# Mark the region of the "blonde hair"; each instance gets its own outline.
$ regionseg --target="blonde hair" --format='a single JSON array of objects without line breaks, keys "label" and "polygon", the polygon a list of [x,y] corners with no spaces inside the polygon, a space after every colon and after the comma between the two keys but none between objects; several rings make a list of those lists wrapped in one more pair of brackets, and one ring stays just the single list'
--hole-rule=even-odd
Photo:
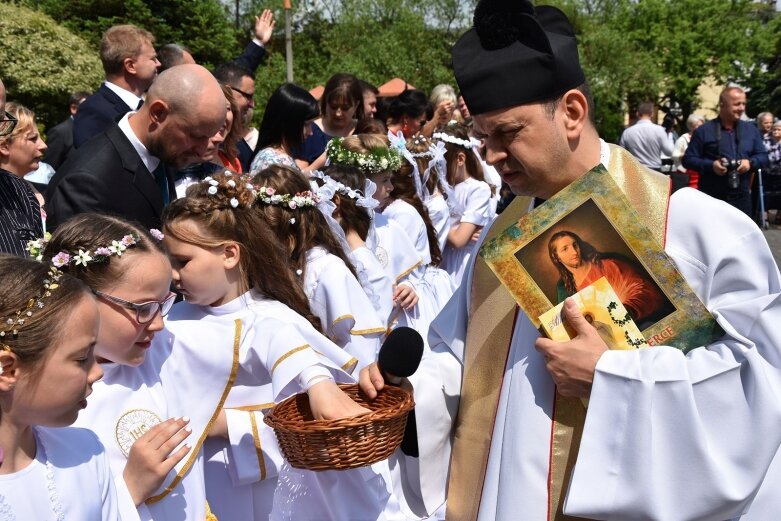
[{"label": "blonde hair", "polygon": [[21,135],[32,129],[37,129],[35,122],[35,115],[33,111],[22,105],[16,102],[10,102],[6,104],[5,110],[18,120],[16,125],[11,133],[5,136],[0,137],[0,144],[10,144]]},{"label": "blonde hair", "polygon": [[442,101],[450,101],[455,107],[457,103],[457,97],[455,91],[452,86],[445,84],[441,84],[434,87],[431,92],[429,100],[433,107],[437,107]]},{"label": "blonde hair", "polygon": [[369,154],[373,149],[382,148],[390,148],[390,143],[387,137],[381,134],[360,134],[349,136],[343,139],[342,144],[343,148],[349,151],[362,154]]},{"label": "blonde hair", "polygon": [[103,35],[100,47],[100,57],[106,76],[116,76],[122,72],[125,58],[136,58],[141,52],[142,46],[146,43],[153,45],[155,41],[154,35],[148,31],[131,24],[111,26]]}]

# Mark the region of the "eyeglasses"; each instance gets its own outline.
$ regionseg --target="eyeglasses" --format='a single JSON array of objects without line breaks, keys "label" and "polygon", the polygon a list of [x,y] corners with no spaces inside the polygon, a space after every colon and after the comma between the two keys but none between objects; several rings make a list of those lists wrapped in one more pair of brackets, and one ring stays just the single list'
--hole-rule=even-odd
[{"label": "eyeglasses", "polygon": [[240,94],[249,102],[255,101],[254,100],[254,94],[250,94],[239,89],[231,86],[230,89]]},{"label": "eyeglasses", "polygon": [[126,308],[135,310],[136,314],[136,319],[139,324],[146,324],[152,321],[159,312],[164,317],[167,315],[174,303],[177,294],[172,292],[164,299],[160,301],[151,301],[140,303],[133,303],[94,289],[93,293],[98,297]]},{"label": "eyeglasses", "polygon": [[0,120],[0,137],[9,135],[14,129],[18,121],[15,117],[6,111],[4,111],[4,116]]}]

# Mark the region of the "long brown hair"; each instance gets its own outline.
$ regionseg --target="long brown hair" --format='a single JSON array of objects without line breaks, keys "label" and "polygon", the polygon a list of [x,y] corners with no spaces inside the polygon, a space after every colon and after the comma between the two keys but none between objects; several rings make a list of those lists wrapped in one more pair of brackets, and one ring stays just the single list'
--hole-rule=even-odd
[{"label": "long brown hair", "polygon": [[[44,358],[47,352],[59,339],[74,307],[81,299],[90,294],[86,285],[75,277],[60,271],[57,289],[51,289],[46,296],[45,280],[54,282],[50,273],[51,264],[47,262],[38,262],[6,254],[0,254],[0,331],[6,332],[0,339],[0,343],[14,354],[22,364],[34,367]],[[21,312],[23,323],[16,328],[18,334],[14,334],[6,320],[17,321],[17,312]],[[42,301],[43,307],[34,306],[28,309],[31,299],[35,302]]]},{"label": "long brown hair", "polygon": [[[445,142],[446,150],[445,158],[447,163],[447,180],[453,186],[455,186],[455,174],[457,167],[457,158],[459,153],[465,153],[465,167],[467,172],[470,177],[479,181],[486,182],[482,166],[477,156],[472,149],[453,143]],[[464,125],[456,123],[446,125],[437,131],[465,141],[469,141],[468,127]],[[487,182],[493,196],[495,193],[495,187]]]},{"label": "long brown hair", "polygon": [[592,262],[599,263],[600,255],[596,248],[589,243],[583,240],[576,233],[566,230],[562,230],[552,235],[548,243],[548,252],[551,260],[558,271],[565,289],[570,295],[578,292],[574,277],[568,268],[560,261],[556,252],[556,241],[561,238],[566,237],[571,237],[575,242],[578,248],[581,260],[588,262]]},{"label": "long brown hair", "polygon": [[415,182],[412,176],[415,175],[412,165],[404,160],[401,167],[398,171],[393,172],[391,179],[394,188],[389,195],[389,199],[394,200],[401,200],[409,204],[414,208],[424,221],[428,240],[431,259],[431,264],[438,266],[442,259],[436,230],[432,223],[427,209],[417,194]]},{"label": "long brown hair", "polygon": [[[274,234],[254,208],[255,196],[251,187],[246,185],[252,181],[248,176],[227,172],[213,175],[217,190],[215,194],[208,193],[211,186],[207,181],[192,185],[187,190],[187,197],[175,200],[164,210],[162,218],[165,233],[184,242],[205,248],[219,247],[229,242],[236,243],[240,249],[240,270],[245,290],[255,289],[267,297],[283,303],[308,320],[318,331],[322,332],[320,321],[311,311],[307,298],[289,265],[286,253]],[[199,233],[192,233],[192,227],[182,227],[181,223],[188,220],[196,223]]]},{"label": "long brown hair", "polygon": [[240,139],[243,139],[241,132],[242,127],[240,110],[233,96],[233,92],[230,86],[222,84],[220,86],[228,104],[229,110],[233,115],[231,128],[227,132],[222,145],[223,152],[231,163],[235,162],[238,156],[238,144]]},{"label": "long brown hair", "polygon": [[92,290],[104,290],[113,286],[122,281],[127,267],[128,258],[132,260],[135,255],[143,253],[155,253],[165,255],[158,241],[152,238],[146,229],[117,217],[93,213],[76,215],[58,227],[45,247],[43,253],[44,262],[48,262],[61,251],[74,255],[80,250],[94,252],[97,248],[110,246],[112,242],[120,240],[127,235],[136,236],[136,243],[125,251],[121,257],[109,257],[105,262],[91,262],[84,266],[71,263],[61,269],[85,282]]},{"label": "long brown hair", "polygon": [[[335,198],[338,198],[338,209],[339,213],[336,219],[346,233],[354,230],[362,240],[366,241],[371,224],[371,216],[367,210],[358,206],[355,200],[336,194]],[[343,184],[346,186],[363,193],[366,182],[366,177],[361,170],[355,167],[344,165],[331,165],[323,171],[334,180]]]},{"label": "long brown hair", "polygon": [[[302,274],[298,279],[302,285],[306,271],[306,252],[313,247],[320,246],[343,261],[353,275],[358,279],[356,272],[339,241],[329,227],[322,213],[314,206],[299,207],[294,210],[284,205],[274,205],[257,202],[256,211],[276,234],[280,241],[287,247],[287,251],[294,269],[301,270]],[[256,185],[272,188],[279,194],[296,194],[310,191],[311,187],[306,177],[298,171],[283,165],[272,165],[257,173],[253,179]]]}]

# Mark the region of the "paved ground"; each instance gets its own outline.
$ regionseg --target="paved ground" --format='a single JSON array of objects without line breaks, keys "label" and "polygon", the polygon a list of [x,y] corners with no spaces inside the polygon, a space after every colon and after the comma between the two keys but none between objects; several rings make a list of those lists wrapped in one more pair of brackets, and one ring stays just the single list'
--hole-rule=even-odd
[{"label": "paved ground", "polygon": [[777,264],[781,265],[781,227],[771,224],[770,229],[765,231],[764,234],[772,251]]}]

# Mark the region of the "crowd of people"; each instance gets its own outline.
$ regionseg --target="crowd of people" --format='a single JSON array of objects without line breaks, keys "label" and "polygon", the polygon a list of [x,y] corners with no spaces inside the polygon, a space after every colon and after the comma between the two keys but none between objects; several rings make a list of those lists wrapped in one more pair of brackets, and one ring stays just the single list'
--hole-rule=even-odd
[{"label": "crowd of people", "polygon": [[[619,143],[634,155],[645,167],[671,175],[674,190],[689,185],[734,206],[756,220],[761,207],[758,199],[764,197],[764,189],[774,194],[764,209],[776,210],[775,224],[781,224],[781,200],[776,194],[781,188],[781,139],[781,120],[775,120],[771,112],[760,112],[752,123],[746,115],[746,92],[738,85],[729,85],[719,96],[717,117],[707,122],[699,114],[691,114],[686,121],[686,132],[679,136],[672,129],[653,123],[654,105],[650,102],[641,102],[636,113],[637,120],[623,132]],[[761,190],[759,176],[764,176]],[[671,164],[669,168],[664,167],[665,160]]]},{"label": "crowd of people", "polygon": [[[129,24],[107,29],[99,47],[106,79],[95,93],[73,93],[68,119],[41,137],[33,113],[0,88],[0,515],[7,519],[110,520],[517,520],[553,519],[772,520],[781,510],[775,489],[781,481],[781,355],[778,329],[781,277],[760,230],[751,220],[751,171],[781,176],[781,123],[761,113],[755,126],[743,120],[746,93],[731,85],[721,95],[718,119],[688,118],[688,133],[675,140],[653,121],[653,104],[640,104],[637,123],[625,131],[619,147],[601,141],[593,122],[593,103],[570,22],[557,8],[481,0],[472,27],[452,48],[457,89],[440,84],[429,94],[411,88],[392,98],[380,97],[377,88],[347,72],[332,75],[319,99],[291,82],[258,96],[254,88],[276,20],[268,9],[255,19],[254,38],[236,59],[209,71],[180,43],[156,46],[154,34]],[[568,297],[562,313],[576,335],[562,344],[543,338],[479,255],[481,245],[600,164],[615,182],[726,335],[687,354],[671,346],[611,352]],[[289,465],[263,412],[296,392],[307,394],[314,420],[349,418],[369,412],[336,384],[357,383],[370,400],[396,379],[376,363],[385,337],[400,326],[417,330],[425,344],[418,371],[401,382],[416,400],[411,444],[369,467],[314,472]],[[574,233],[561,231],[548,244],[553,262],[570,249],[561,265],[563,298],[598,278],[596,250]],[[561,468],[555,457],[558,397],[589,399],[571,457]],[[635,313],[665,298],[657,287],[627,304]],[[256,99],[266,99],[259,128],[251,126]],[[661,173],[666,155],[685,179]]]}]

